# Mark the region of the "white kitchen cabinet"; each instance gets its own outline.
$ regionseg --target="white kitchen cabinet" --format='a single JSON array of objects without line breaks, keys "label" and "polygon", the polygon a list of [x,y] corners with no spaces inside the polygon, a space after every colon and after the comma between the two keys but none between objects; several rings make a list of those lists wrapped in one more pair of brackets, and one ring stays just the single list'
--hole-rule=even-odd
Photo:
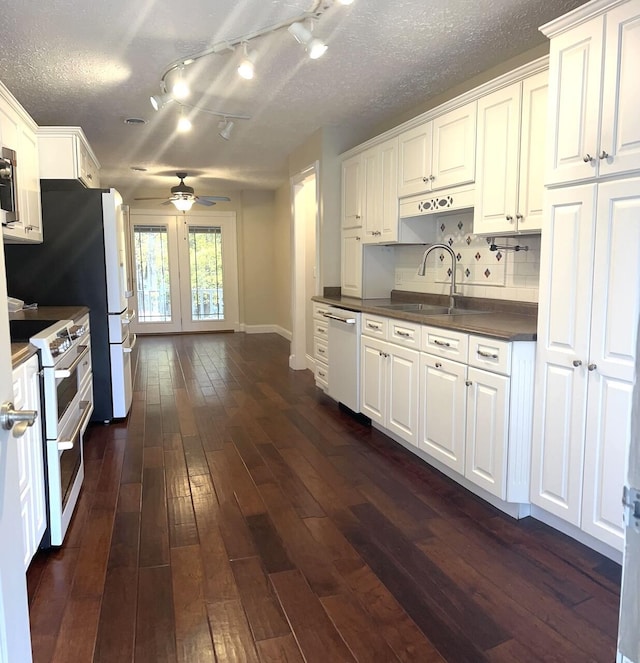
[{"label": "white kitchen cabinet", "polygon": [[77,127],[48,126],[39,128],[38,139],[40,163],[40,179],[77,180],[88,188],[100,188],[99,171],[100,165],[81,128]]},{"label": "white kitchen cabinet", "polygon": [[467,365],[425,353],[420,354],[419,401],[419,430],[418,447],[431,456],[460,474],[464,476],[466,410],[467,388],[466,383]]},{"label": "white kitchen cabinet", "polygon": [[538,335],[539,343],[536,372],[536,406],[533,445],[532,502],[620,551],[623,541],[621,494],[629,445],[632,387],[635,377],[636,330],[640,312],[640,179],[634,178],[549,191],[548,221],[543,233]]},{"label": "white kitchen cabinet", "polygon": [[599,176],[610,176],[640,169],[640,100],[637,94],[637,64],[640,59],[640,8],[635,0],[615,1],[607,3],[591,3],[543,27],[542,31],[551,38],[550,53],[550,127],[547,151],[546,185],[553,185],[582,181]]},{"label": "white kitchen cabinet", "polygon": [[36,124],[6,89],[0,83],[0,145],[16,151],[16,171],[18,219],[5,225],[4,212],[0,212],[3,220],[3,240],[8,243],[35,243],[42,242],[42,216],[41,212],[39,166],[36,130]]},{"label": "white kitchen cabinet", "polygon": [[[38,413],[38,417],[33,425],[27,428],[23,435],[17,439],[20,498],[23,535],[24,567],[26,571],[43,537],[46,526],[45,490],[44,481],[44,450],[41,424]],[[38,359],[35,355],[13,370],[14,408],[18,410],[34,410],[40,413],[40,390]]]},{"label": "white kitchen cabinet", "polygon": [[361,412],[412,445],[417,445],[417,424],[419,352],[375,337],[370,337],[363,333],[361,340]]},{"label": "white kitchen cabinet", "polygon": [[474,234],[500,235],[540,231],[542,222],[544,183],[544,155],[547,114],[548,73],[544,71],[478,99],[478,128],[476,172],[476,202],[474,212]]},{"label": "white kitchen cabinet", "polygon": [[317,386],[326,392],[328,388],[329,370],[328,366],[329,360],[328,323],[326,316],[324,318],[324,313],[328,311],[328,305],[314,301],[313,306],[313,339],[315,372],[315,382]]},{"label": "white kitchen cabinet", "polygon": [[341,253],[341,293],[343,296],[362,297],[362,259],[363,255],[362,238],[362,231],[361,227],[342,232]]},{"label": "white kitchen cabinet", "polygon": [[342,229],[360,228],[362,225],[362,205],[363,199],[362,194],[363,186],[362,155],[358,154],[342,162]]},{"label": "white kitchen cabinet", "polygon": [[403,197],[474,182],[475,174],[476,114],[477,102],[474,101],[444,114],[430,121],[404,132],[399,136],[398,153],[398,197]]}]

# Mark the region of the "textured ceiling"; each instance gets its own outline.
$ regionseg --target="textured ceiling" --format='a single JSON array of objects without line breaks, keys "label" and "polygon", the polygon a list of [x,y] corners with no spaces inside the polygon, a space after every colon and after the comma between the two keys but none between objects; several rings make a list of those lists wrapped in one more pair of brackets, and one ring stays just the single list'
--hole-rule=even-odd
[{"label": "textured ceiling", "polygon": [[[228,143],[217,135],[218,118],[201,111],[189,111],[194,127],[189,134],[175,134],[178,107],[173,103],[154,113],[148,96],[158,93],[162,74],[172,62],[309,10],[312,0],[155,0],[98,2],[94,0],[0,0],[1,79],[40,125],[82,126],[101,164],[103,184],[121,189],[126,197],[165,190],[177,182],[171,174],[184,169],[199,178],[191,182],[200,194],[223,194],[243,188],[277,188],[287,177],[286,156],[323,125],[345,126],[357,141],[382,123],[469,78],[544,41],[537,27],[585,2],[581,0],[356,0],[349,7],[335,3],[317,21],[314,32],[330,46],[324,57],[313,62],[305,58],[301,47],[282,29],[250,43],[260,54],[254,81],[240,81],[235,72],[240,51],[208,56],[188,67],[185,73],[193,88],[188,104],[224,112],[251,115],[252,120],[237,121],[233,137]],[[149,120],[144,126],[129,126],[123,122],[129,116]],[[147,173],[132,173],[130,166],[146,166]]]}]

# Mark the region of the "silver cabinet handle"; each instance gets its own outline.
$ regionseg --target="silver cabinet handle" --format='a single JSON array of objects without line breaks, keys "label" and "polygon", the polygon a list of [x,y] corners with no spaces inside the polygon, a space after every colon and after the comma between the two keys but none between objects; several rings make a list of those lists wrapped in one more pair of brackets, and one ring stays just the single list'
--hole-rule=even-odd
[{"label": "silver cabinet handle", "polygon": [[37,416],[37,411],[33,410],[15,410],[12,402],[6,401],[0,407],[0,424],[4,430],[11,430],[13,427],[13,437],[20,437],[25,433],[26,429],[34,424]]},{"label": "silver cabinet handle", "polygon": [[435,345],[443,347],[451,347],[451,344],[448,342],[444,342],[437,339],[434,339],[433,342]]},{"label": "silver cabinet handle", "polygon": [[601,154],[599,155],[599,159],[602,160],[606,159],[610,156],[609,155],[605,150],[602,150]]},{"label": "silver cabinet handle", "polygon": [[368,322],[366,326],[371,329],[378,330],[380,330],[381,326],[373,323]]},{"label": "silver cabinet handle", "polygon": [[477,353],[480,357],[493,359],[497,359],[499,358],[498,354],[487,352],[479,349],[478,348]]},{"label": "silver cabinet handle", "polygon": [[343,317],[330,313],[326,313],[325,312],[324,317],[329,319],[338,321],[347,324],[354,324],[356,323],[356,319],[347,317],[348,318]]},{"label": "silver cabinet handle", "polygon": [[582,365],[582,361],[577,359],[575,361],[574,359],[572,363],[574,367],[578,367]]},{"label": "silver cabinet handle", "polygon": [[325,354],[325,349],[321,347],[318,347],[317,350],[318,354]]},{"label": "silver cabinet handle", "polygon": [[361,215],[360,214],[356,214],[355,217],[357,220],[361,219]]},{"label": "silver cabinet handle", "polygon": [[404,337],[409,337],[412,335],[408,332],[407,332],[400,330],[396,330],[396,335]]},{"label": "silver cabinet handle", "polygon": [[593,363],[589,363],[587,367],[589,371],[593,371],[597,369],[597,364]]},{"label": "silver cabinet handle", "polygon": [[595,160],[593,158],[590,154],[587,153],[583,158],[583,160],[585,163],[589,163]]},{"label": "silver cabinet handle", "polygon": [[360,236],[356,236],[355,239],[356,241],[360,241],[361,239],[361,237]]}]

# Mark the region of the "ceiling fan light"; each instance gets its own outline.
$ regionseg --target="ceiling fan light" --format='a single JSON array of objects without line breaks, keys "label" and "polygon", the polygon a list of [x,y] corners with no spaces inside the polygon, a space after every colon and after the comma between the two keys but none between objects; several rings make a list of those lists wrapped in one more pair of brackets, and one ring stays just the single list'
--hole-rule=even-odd
[{"label": "ceiling fan light", "polygon": [[225,120],[219,123],[219,136],[225,140],[229,140],[231,138],[231,134],[234,127],[234,122],[229,120]]},{"label": "ceiling fan light", "polygon": [[192,128],[192,124],[188,117],[181,115],[178,121],[177,126],[177,132],[184,133],[189,132]]},{"label": "ceiling fan light", "polygon": [[190,211],[193,205],[194,201],[193,197],[177,197],[179,198],[174,198],[170,201],[173,203],[177,210],[184,212]]}]

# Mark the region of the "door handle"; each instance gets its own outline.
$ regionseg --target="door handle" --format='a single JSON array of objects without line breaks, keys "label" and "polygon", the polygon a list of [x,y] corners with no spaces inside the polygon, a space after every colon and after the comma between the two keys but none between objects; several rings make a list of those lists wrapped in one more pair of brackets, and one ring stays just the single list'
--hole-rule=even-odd
[{"label": "door handle", "polygon": [[37,411],[33,410],[15,410],[12,402],[6,401],[0,407],[0,424],[4,430],[9,430],[13,429],[13,437],[20,437],[24,434],[27,428],[33,425],[37,417]]}]

